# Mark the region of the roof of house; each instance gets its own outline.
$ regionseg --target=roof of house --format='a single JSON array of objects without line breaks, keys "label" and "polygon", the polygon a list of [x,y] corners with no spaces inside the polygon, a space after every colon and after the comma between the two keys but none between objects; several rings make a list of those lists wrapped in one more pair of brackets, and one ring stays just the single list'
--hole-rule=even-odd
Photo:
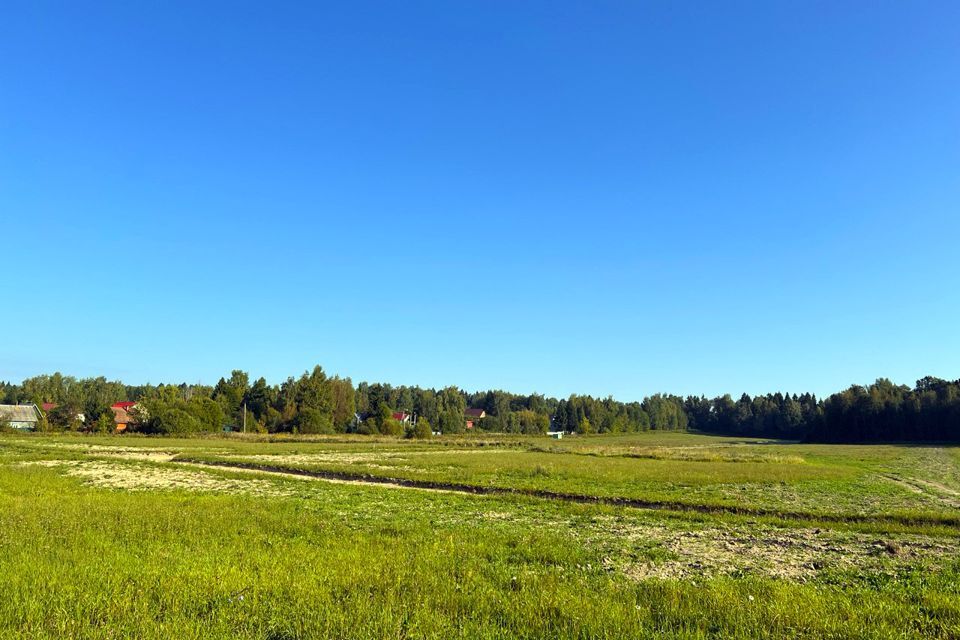
[{"label": "roof of house", "polygon": [[57,407],[58,405],[57,403],[45,402],[41,405],[42,410],[46,412],[51,410]]},{"label": "roof of house", "polygon": [[111,408],[118,408],[127,410],[138,403],[131,401],[123,401],[121,402],[117,402],[111,405]]},{"label": "roof of house", "polygon": [[0,405],[0,418],[12,422],[38,422],[38,417],[36,405],[30,404],[28,405]]},{"label": "roof of house", "polygon": [[467,408],[465,411],[465,415],[471,417],[478,418],[482,418],[486,416],[485,410],[479,409]]},{"label": "roof of house", "polygon": [[400,421],[403,421],[411,417],[410,414],[403,412],[394,412],[392,415],[393,419]]},{"label": "roof of house", "polygon": [[126,410],[122,407],[112,406],[111,408],[114,413],[114,419],[115,423],[120,424],[126,424],[131,422],[130,416]]}]

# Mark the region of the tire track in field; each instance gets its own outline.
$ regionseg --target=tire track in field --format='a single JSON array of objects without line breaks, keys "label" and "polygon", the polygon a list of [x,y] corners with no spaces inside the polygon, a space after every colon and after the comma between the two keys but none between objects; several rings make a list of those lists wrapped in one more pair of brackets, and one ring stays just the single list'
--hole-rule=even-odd
[{"label": "tire track in field", "polygon": [[917,478],[907,478],[895,475],[883,475],[884,478],[909,490],[914,493],[930,498],[946,506],[956,509],[960,509],[960,493],[941,483]]},{"label": "tire track in field", "polygon": [[359,473],[322,470],[312,470],[238,461],[213,461],[185,457],[177,457],[173,462],[181,464],[252,471],[278,476],[292,476],[353,485],[401,488],[476,495],[522,496],[582,504],[600,504],[650,510],[740,515],[777,518],[791,520],[848,523],[886,523],[890,524],[960,526],[960,515],[954,516],[901,515],[823,514],[787,511],[754,507],[694,504],[672,501],[659,501],[634,498],[596,496],[535,489],[472,485],[460,483],[385,477]]},{"label": "tire track in field", "polygon": [[934,447],[925,452],[921,461],[921,466],[909,473],[896,472],[892,470],[880,475],[885,479],[894,483],[914,493],[954,509],[960,509],[960,491],[939,480],[947,480],[951,478],[956,478],[956,468],[948,452],[943,447]]}]

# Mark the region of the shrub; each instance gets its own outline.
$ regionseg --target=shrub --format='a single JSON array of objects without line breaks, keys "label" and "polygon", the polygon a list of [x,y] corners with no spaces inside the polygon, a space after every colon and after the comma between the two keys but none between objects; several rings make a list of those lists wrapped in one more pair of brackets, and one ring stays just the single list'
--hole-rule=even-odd
[{"label": "shrub", "polygon": [[334,433],[333,423],[330,416],[316,409],[310,408],[302,408],[296,420],[296,427],[299,433],[306,434],[330,434]]},{"label": "shrub", "polygon": [[429,422],[424,418],[419,418],[415,424],[409,425],[406,431],[406,438],[423,439],[432,437],[432,428]]},{"label": "shrub", "polygon": [[78,403],[71,401],[65,401],[60,403],[49,412],[49,421],[51,425],[63,430],[78,430],[84,425],[80,419],[81,409]]},{"label": "shrub", "polygon": [[149,421],[142,427],[147,433],[168,434],[183,434],[199,432],[203,430],[203,424],[195,417],[182,408],[175,406],[159,406],[152,412]]},{"label": "shrub", "polygon": [[404,427],[401,422],[391,417],[383,421],[382,425],[380,427],[380,432],[385,435],[399,436],[404,434]]},{"label": "shrub", "polygon": [[94,430],[99,433],[113,433],[116,429],[116,424],[113,412],[108,410],[109,411],[102,412],[93,426]]},{"label": "shrub", "polygon": [[365,435],[375,435],[380,433],[378,423],[375,418],[368,418],[361,423],[358,428],[358,433]]},{"label": "shrub", "polygon": [[584,416],[581,420],[577,428],[577,432],[583,434],[590,434],[596,432],[592,424],[588,418]]}]

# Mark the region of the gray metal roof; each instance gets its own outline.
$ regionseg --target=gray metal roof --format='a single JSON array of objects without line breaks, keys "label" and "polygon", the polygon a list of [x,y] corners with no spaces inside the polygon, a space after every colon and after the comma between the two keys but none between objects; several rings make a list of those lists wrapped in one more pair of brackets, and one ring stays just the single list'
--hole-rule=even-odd
[{"label": "gray metal roof", "polygon": [[12,422],[38,422],[38,414],[35,405],[0,405],[0,418]]}]

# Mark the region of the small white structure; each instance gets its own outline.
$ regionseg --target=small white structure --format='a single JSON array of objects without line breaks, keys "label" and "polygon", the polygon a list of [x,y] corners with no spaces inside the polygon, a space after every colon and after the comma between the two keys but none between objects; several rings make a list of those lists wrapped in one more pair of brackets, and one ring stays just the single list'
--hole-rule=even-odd
[{"label": "small white structure", "polygon": [[562,439],[564,432],[562,431],[549,431],[548,430],[547,435],[554,439],[558,439],[556,440]]}]

